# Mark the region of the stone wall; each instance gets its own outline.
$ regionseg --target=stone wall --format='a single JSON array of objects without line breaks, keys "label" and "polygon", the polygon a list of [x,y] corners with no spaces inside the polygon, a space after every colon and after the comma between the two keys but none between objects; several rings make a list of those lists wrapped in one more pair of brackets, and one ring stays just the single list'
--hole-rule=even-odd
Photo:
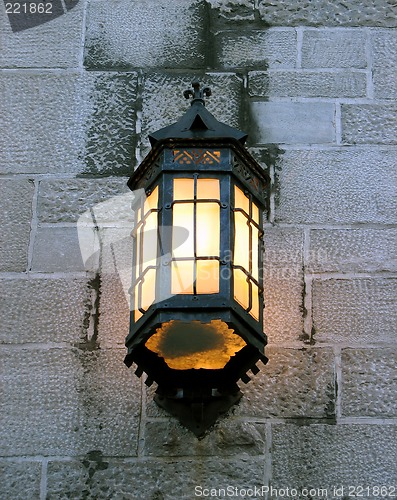
[{"label": "stone wall", "polygon": [[[0,229],[0,366],[1,388],[0,439],[1,499],[191,499],[202,488],[260,488],[260,492],[239,490],[234,498],[261,498],[262,487],[296,488],[298,498],[350,498],[360,485],[366,498],[397,496],[397,335],[397,242],[396,149],[397,132],[396,8],[393,0],[359,1],[302,0],[273,2],[261,0],[80,0],[72,10],[48,23],[13,34],[1,3],[0,59],[1,115],[4,119],[0,141],[1,224]],[[181,94],[195,76],[213,88],[207,107],[220,120],[249,132],[251,152],[271,175],[272,187],[266,225],[265,309],[269,364],[243,389],[245,397],[201,442],[153,404],[152,393],[123,363],[129,311],[112,251],[118,241],[120,254],[128,263],[131,213],[108,207],[99,227],[86,223],[87,234],[98,233],[104,252],[85,266],[81,257],[76,224],[79,216],[96,204],[127,192],[126,179],[148,150],[147,133],[175,121],[187,106]],[[283,498],[281,489],[266,498]]]}]

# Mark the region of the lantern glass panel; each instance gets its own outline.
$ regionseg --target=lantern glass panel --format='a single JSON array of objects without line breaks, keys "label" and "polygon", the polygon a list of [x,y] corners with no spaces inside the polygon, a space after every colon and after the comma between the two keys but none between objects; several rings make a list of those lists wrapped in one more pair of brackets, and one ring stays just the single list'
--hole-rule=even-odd
[{"label": "lantern glass panel", "polygon": [[259,250],[260,240],[259,219],[259,208],[238,186],[234,186],[234,232],[233,273],[234,298],[254,319],[259,320],[259,295],[260,291],[259,282]]},{"label": "lantern glass panel", "polygon": [[[172,223],[173,229],[171,275],[171,293],[176,294],[213,294],[219,292],[220,223],[220,186],[219,179],[194,177],[196,178],[174,178],[173,183],[173,201],[172,205],[173,215]],[[189,232],[186,240],[177,247],[177,230],[181,226]]]},{"label": "lantern glass panel", "polygon": [[136,277],[135,282],[132,288],[134,311],[134,320],[137,321],[146,311],[155,300],[155,288],[157,269],[158,243],[158,188],[157,186],[147,198],[142,198],[140,207],[136,210],[136,225],[133,234],[135,242],[135,269]]}]

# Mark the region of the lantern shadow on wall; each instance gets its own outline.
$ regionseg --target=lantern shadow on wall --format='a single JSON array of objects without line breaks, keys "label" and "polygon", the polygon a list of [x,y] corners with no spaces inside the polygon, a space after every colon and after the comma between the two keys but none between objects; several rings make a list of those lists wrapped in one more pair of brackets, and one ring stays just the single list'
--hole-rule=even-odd
[{"label": "lantern shadow on wall", "polygon": [[244,147],[247,134],[220,122],[205,108],[204,97],[212,94],[209,88],[200,89],[199,82],[193,82],[193,90],[185,90],[185,98],[192,98],[190,107],[177,122],[150,135],[152,149],[128,181],[131,190],[144,189],[147,197],[138,198],[133,208],[135,213],[133,279],[131,290],[131,309],[130,332],[126,340],[128,351],[124,362],[130,367],[135,362],[137,375],[147,374],[146,384],[158,383],[155,402],[177,418],[199,437],[242,396],[237,381],[249,382],[248,371],[257,374],[257,361],[267,362],[264,352],[266,337],[263,331],[263,283],[262,278],[263,212],[266,208],[268,177]]}]

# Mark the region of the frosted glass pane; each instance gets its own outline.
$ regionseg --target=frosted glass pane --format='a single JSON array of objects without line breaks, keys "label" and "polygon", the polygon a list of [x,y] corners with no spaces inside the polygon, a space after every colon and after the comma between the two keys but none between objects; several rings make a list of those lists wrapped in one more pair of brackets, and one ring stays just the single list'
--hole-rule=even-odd
[{"label": "frosted glass pane", "polygon": [[258,287],[254,284],[252,282],[252,307],[250,311],[250,314],[255,318],[253,319],[259,320],[259,291]]},{"label": "frosted glass pane", "polygon": [[259,255],[258,253],[259,239],[259,231],[254,227],[252,227],[252,276],[253,276],[255,280],[259,281],[259,273],[258,269],[259,265],[258,259]]},{"label": "frosted glass pane", "polygon": [[252,205],[252,218],[259,226],[259,209],[253,202]]},{"label": "frosted glass pane", "polygon": [[247,218],[240,212],[234,212],[235,222],[235,226],[234,249],[234,265],[238,265],[249,271],[249,228],[247,224]]},{"label": "frosted glass pane", "polygon": [[193,261],[173,261],[171,264],[171,294],[189,294],[193,293]]},{"label": "frosted glass pane", "polygon": [[234,269],[234,299],[245,309],[247,309],[249,305],[249,289],[247,281],[247,277],[242,271],[238,269]]},{"label": "frosted glass pane", "polygon": [[242,190],[235,186],[235,208],[242,208],[248,215],[249,213],[249,201],[248,197],[246,197]]},{"label": "frosted glass pane", "polygon": [[135,287],[134,292],[134,317],[135,323],[142,315],[142,314],[138,309],[138,283]]},{"label": "frosted glass pane", "polygon": [[158,244],[157,223],[157,212],[152,212],[154,213],[150,213],[146,220],[144,225],[143,240],[143,251],[142,260],[143,270],[147,267],[156,265],[157,251]]},{"label": "frosted glass pane", "polygon": [[194,207],[193,203],[182,203],[173,205],[173,226],[185,228],[188,232],[187,238],[181,245],[180,231],[173,231],[173,242],[172,251],[173,257],[194,257],[194,234],[193,229],[194,211]]},{"label": "frosted glass pane", "polygon": [[220,199],[220,185],[218,179],[197,179],[197,199]]},{"label": "frosted glass pane", "polygon": [[196,289],[198,294],[204,294],[219,293],[219,261],[215,260],[197,260],[197,266]]},{"label": "frosted glass pane", "polygon": [[144,205],[144,214],[145,214],[151,209],[157,209],[158,207],[158,187],[156,187],[153,191],[146,199]]},{"label": "frosted glass pane", "polygon": [[219,205],[216,203],[197,203],[196,213],[197,217],[197,236],[196,240],[197,256],[201,257],[210,256],[219,256],[220,244],[220,222]]},{"label": "frosted glass pane", "polygon": [[189,199],[194,200],[194,179],[190,178],[191,179],[185,179],[179,178],[174,180],[174,200],[182,200]]},{"label": "frosted glass pane", "polygon": [[155,298],[156,271],[155,269],[151,269],[147,271],[144,277],[144,281],[142,283],[142,303],[141,305],[143,309],[147,310],[152,303],[154,302]]}]

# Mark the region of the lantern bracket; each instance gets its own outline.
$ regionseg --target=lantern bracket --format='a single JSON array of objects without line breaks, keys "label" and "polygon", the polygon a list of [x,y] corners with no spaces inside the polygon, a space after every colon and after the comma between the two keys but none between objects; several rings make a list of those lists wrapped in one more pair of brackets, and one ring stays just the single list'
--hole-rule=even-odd
[{"label": "lantern bracket", "polygon": [[212,396],[205,399],[192,399],[164,396],[159,386],[153,399],[157,405],[179,420],[183,425],[196,435],[200,439],[204,437],[205,433],[217,420],[220,416],[226,413],[234,405],[238,403],[242,396],[242,392],[238,390],[234,393]]}]

